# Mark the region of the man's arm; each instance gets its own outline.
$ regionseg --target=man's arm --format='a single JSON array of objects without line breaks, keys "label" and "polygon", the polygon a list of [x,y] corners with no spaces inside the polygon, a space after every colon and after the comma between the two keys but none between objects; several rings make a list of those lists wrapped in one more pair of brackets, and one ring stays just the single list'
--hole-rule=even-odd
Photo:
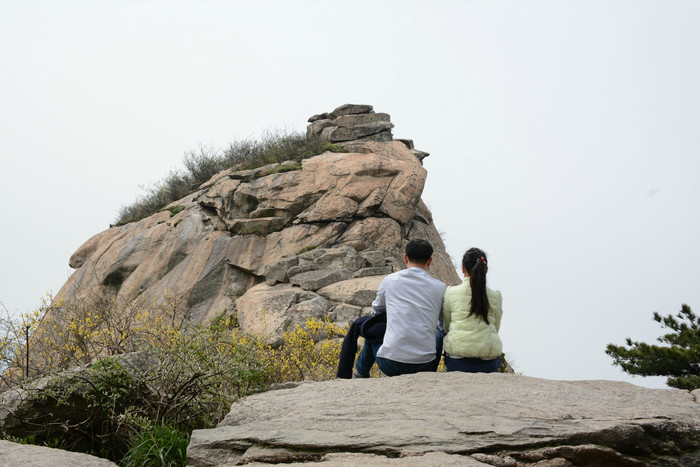
[{"label": "man's arm", "polygon": [[383,280],[380,284],[378,288],[377,295],[375,299],[372,303],[372,316],[383,313],[386,313],[385,288],[385,281]]}]

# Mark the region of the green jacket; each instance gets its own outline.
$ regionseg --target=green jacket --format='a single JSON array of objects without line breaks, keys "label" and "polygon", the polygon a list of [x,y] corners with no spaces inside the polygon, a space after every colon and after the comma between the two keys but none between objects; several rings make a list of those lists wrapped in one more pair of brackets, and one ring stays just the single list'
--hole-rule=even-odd
[{"label": "green jacket", "polygon": [[502,343],[498,334],[500,328],[502,313],[502,297],[501,292],[487,288],[487,295],[490,307],[488,315],[489,324],[485,323],[481,318],[473,315],[468,317],[471,297],[471,290],[468,277],[458,286],[447,287],[444,297],[443,308],[444,327],[447,333],[444,339],[444,348],[448,355],[454,358],[470,357],[479,358],[494,358],[500,356],[502,352]]}]

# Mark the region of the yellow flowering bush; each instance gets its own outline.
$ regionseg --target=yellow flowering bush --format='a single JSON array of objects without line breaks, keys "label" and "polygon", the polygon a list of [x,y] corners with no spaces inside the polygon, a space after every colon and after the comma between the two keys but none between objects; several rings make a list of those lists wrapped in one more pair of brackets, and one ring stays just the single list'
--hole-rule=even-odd
[{"label": "yellow flowering bush", "polygon": [[[0,319],[0,363],[3,382],[10,385],[18,383],[27,376],[37,377],[79,365],[93,362],[103,357],[138,351],[153,343],[165,346],[177,339],[187,323],[187,311],[184,306],[184,300],[166,295],[160,300],[141,300],[130,302],[121,301],[105,292],[103,296],[86,300],[78,294],[72,299],[59,298],[55,300],[49,295],[44,298],[40,307],[31,313],[20,315],[18,319],[13,319],[5,309],[5,316]],[[98,303],[93,307],[88,307],[83,303]]]},{"label": "yellow flowering bush", "polygon": [[314,318],[306,321],[302,326],[298,325],[284,333],[282,346],[277,350],[268,349],[269,360],[272,372],[272,377],[277,382],[308,380],[327,380],[335,378],[343,338],[347,332],[347,328],[341,328],[328,321]]},{"label": "yellow flowering bush", "polygon": [[[29,379],[52,374],[49,384],[38,390],[25,385],[41,407],[50,408],[54,418],[40,414],[38,419],[27,418],[22,429],[4,435],[48,445],[59,439],[63,448],[98,453],[117,462],[137,461],[136,449],[148,443],[165,443],[165,448],[182,445],[193,429],[212,426],[219,422],[237,398],[267,389],[271,383],[305,380],[327,380],[335,377],[343,337],[347,330],[325,320],[312,319],[288,329],[279,348],[272,348],[263,338],[240,330],[235,316],[222,315],[206,326],[192,325],[183,301],[173,297],[124,304],[111,297],[103,297],[98,306],[87,308],[78,300],[53,300],[48,295],[38,310],[14,319],[0,319],[0,351],[3,380],[8,386],[26,382],[27,333],[29,337]],[[144,367],[135,369],[124,363],[139,355],[146,355]],[[82,365],[81,374],[60,371]],[[182,455],[182,448],[172,451]],[[173,466],[185,461],[174,460]]]},{"label": "yellow flowering bush", "polygon": [[[177,434],[178,439],[171,441],[179,443],[194,429],[214,426],[228,412],[233,401],[248,394],[266,389],[269,385],[269,370],[266,364],[267,355],[259,352],[265,347],[258,338],[240,331],[219,326],[193,326],[176,327],[164,326],[160,335],[154,335],[152,327],[140,351],[111,357],[98,358],[95,363],[62,373],[58,372],[37,389],[28,383],[24,404],[30,404],[42,410],[22,410],[21,424],[6,428],[4,435],[47,445],[57,438],[64,449],[98,453],[117,462],[129,455],[136,446],[158,433]],[[183,460],[172,465],[185,465]],[[175,449],[178,456],[185,451]]]}]

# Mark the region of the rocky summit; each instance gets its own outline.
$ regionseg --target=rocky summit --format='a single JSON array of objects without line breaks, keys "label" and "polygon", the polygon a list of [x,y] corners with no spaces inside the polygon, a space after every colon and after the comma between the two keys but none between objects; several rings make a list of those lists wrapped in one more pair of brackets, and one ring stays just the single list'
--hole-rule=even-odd
[{"label": "rocky summit", "polygon": [[221,315],[236,315],[243,330],[264,334],[273,345],[279,344],[285,328],[310,318],[326,317],[342,326],[367,313],[379,282],[388,273],[403,268],[403,248],[413,238],[427,239],[436,249],[430,274],[452,285],[460,282],[432,220],[431,213],[421,199],[427,173],[421,163],[427,153],[414,149],[412,140],[393,140],[389,114],[375,113],[371,105],[345,105],[311,118],[307,132],[344,147],[348,152],[327,152],[304,160],[283,162],[248,170],[233,168],[219,173],[193,193],[145,219],[109,229],[91,238],[72,255],[69,265],[76,270],[57,295],[58,299],[90,301],[112,293],[123,303],[163,301],[166,296],[181,298],[195,322],[207,322]]},{"label": "rocky summit", "polygon": [[637,466],[656,465],[683,466],[700,465],[700,391],[643,388],[628,383],[608,381],[554,381],[509,374],[469,374],[456,373],[424,373],[388,378],[342,380],[300,383],[246,398],[235,403],[218,428],[194,431],[188,450],[188,465],[195,467],[233,465],[293,464],[429,466],[434,465],[513,466]]}]

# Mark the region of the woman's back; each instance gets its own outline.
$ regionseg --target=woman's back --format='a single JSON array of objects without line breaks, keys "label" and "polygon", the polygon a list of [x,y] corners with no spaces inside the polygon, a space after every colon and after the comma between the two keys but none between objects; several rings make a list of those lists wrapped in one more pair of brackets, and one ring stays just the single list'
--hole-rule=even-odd
[{"label": "woman's back", "polygon": [[444,349],[450,356],[458,358],[466,357],[483,358],[494,358],[500,356],[502,352],[502,344],[498,335],[502,314],[502,297],[500,291],[490,289],[486,289],[489,304],[488,315],[488,323],[480,316],[470,313],[470,304],[472,297],[469,279],[466,277],[462,285],[447,288],[444,299],[443,314],[447,334],[444,340]]},{"label": "woman's back", "polygon": [[447,371],[484,372],[498,372],[502,350],[502,344],[498,334],[502,315],[502,297],[500,291],[490,289],[486,287],[486,277],[488,270],[486,254],[478,248],[469,248],[462,258],[462,271],[465,279],[461,285],[447,288],[443,303],[444,326],[447,333],[444,339],[445,361]]}]

